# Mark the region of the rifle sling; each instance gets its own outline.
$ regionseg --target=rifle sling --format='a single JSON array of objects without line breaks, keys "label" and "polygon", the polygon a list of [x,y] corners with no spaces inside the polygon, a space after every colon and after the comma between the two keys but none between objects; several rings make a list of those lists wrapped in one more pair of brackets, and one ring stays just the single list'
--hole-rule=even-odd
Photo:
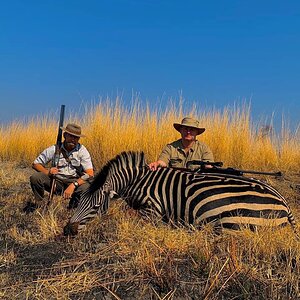
[{"label": "rifle sling", "polygon": [[69,157],[68,157],[65,149],[61,147],[60,150],[60,151],[65,159],[68,163],[69,164],[71,164],[76,170],[77,175],[80,177],[82,176],[84,172],[83,173],[81,164],[80,166],[73,166],[71,163],[71,161]]}]

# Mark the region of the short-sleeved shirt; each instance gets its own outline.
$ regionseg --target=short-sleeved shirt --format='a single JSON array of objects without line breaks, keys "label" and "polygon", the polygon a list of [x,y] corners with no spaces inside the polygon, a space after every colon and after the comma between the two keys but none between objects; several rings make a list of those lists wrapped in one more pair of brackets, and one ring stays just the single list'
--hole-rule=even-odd
[{"label": "short-sleeved shirt", "polygon": [[194,160],[199,161],[206,161],[213,162],[214,160],[213,153],[207,145],[200,141],[196,140],[193,146],[192,146],[187,154],[185,153],[183,144],[181,139],[173,142],[167,145],[162,151],[158,159],[164,161],[169,167],[173,167],[188,168],[192,170],[200,167],[199,165],[187,164],[189,162]]},{"label": "short-sleeved shirt", "polygon": [[[76,148],[69,152],[62,146],[68,158],[68,161],[61,152],[58,164],[58,174],[67,176],[71,176],[78,177],[77,171],[81,166],[84,171],[88,169],[93,169],[93,167],[90,154],[86,148],[86,147],[80,144],[76,144]],[[55,144],[46,149],[34,160],[33,164],[41,164],[45,166],[54,158],[55,152]]]}]

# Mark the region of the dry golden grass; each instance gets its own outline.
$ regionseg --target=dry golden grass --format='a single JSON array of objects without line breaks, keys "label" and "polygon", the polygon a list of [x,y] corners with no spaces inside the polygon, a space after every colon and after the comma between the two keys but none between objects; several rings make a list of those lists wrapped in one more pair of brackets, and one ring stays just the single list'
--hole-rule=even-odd
[{"label": "dry golden grass", "polygon": [[[24,123],[15,122],[0,130],[0,157],[2,167],[0,173],[0,295],[1,299],[296,299],[300,297],[300,244],[289,227],[278,230],[267,228],[258,232],[252,232],[246,229],[240,232],[225,232],[221,235],[216,235],[209,226],[199,230],[176,228],[163,224],[143,220],[131,209],[118,200],[112,204],[107,215],[97,218],[76,238],[63,238],[61,232],[72,212],[66,210],[67,204],[59,197],[55,197],[51,206],[26,216],[22,211],[24,203],[32,195],[28,181],[31,173],[30,164],[40,151],[56,140],[57,127],[56,117],[45,117]],[[217,161],[223,161],[225,166],[268,171],[280,170],[286,172],[283,180],[267,177],[263,178],[286,196],[297,219],[299,220],[300,150],[299,136],[284,129],[278,136],[274,134],[262,135],[250,121],[248,107],[198,114],[194,108],[189,114],[196,116],[207,130],[200,138],[212,148]],[[120,103],[112,105],[108,102],[88,109],[82,117],[72,116],[64,122],[80,122],[87,137],[81,141],[90,151],[97,168],[120,152],[126,150],[144,150],[149,161],[155,160],[165,144],[179,137],[172,125],[174,121],[180,121],[183,115],[182,109],[173,107],[165,112],[150,112],[149,108],[142,109],[137,103],[132,109],[123,109]]]},{"label": "dry golden grass", "polygon": [[[149,108],[143,108],[136,104],[131,108],[126,109],[118,102],[112,104],[108,101],[86,109],[86,113],[80,118],[74,115],[65,120],[65,124],[69,122],[76,122],[82,125],[86,138],[82,138],[81,142],[87,146],[91,153],[97,168],[120,152],[126,150],[143,150],[146,154],[149,161],[156,159],[164,145],[180,137],[179,133],[175,131],[172,125],[175,122],[180,122],[183,115],[182,109],[172,107],[164,112],[160,111],[151,112]],[[228,109],[199,114],[194,109],[187,114],[197,117],[202,125],[208,129],[199,138],[210,146],[215,156],[216,161],[222,161],[228,166],[269,170],[281,169],[283,171],[293,171],[298,172],[300,165],[299,132],[291,133],[287,128],[283,128],[281,133],[277,135],[271,132],[263,136],[258,129],[250,121],[250,107],[243,107],[232,110]],[[31,120],[26,123],[15,122],[5,127],[0,128],[0,159],[4,160],[23,161],[29,165],[39,152],[50,144],[55,142],[57,130],[57,116]]]}]

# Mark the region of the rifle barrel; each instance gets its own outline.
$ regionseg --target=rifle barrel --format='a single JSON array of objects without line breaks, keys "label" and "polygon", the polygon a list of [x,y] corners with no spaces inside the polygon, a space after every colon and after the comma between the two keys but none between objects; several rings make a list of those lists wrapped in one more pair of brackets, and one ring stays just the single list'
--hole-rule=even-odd
[{"label": "rifle barrel", "polygon": [[[62,142],[62,130],[61,128],[63,127],[65,110],[65,105],[61,105],[60,116],[58,131],[55,148],[55,152],[54,156],[52,160],[52,167],[57,167],[58,165],[60,154],[60,150]],[[54,175],[51,179],[51,187],[48,199],[47,207],[49,205],[52,200],[56,187],[56,179]]]},{"label": "rifle barrel", "polygon": [[242,173],[257,174],[265,175],[276,176],[282,176],[282,172],[278,171],[279,172],[264,172],[260,171],[246,170],[238,170],[242,172]]},{"label": "rifle barrel", "polygon": [[227,168],[221,168],[215,167],[217,168],[205,169],[199,169],[198,172],[209,173],[216,173],[234,175],[241,176],[246,173],[251,174],[256,174],[274,176],[278,177],[282,176],[282,173],[280,171],[276,172],[266,172],[250,170],[244,170],[232,168],[231,167]]},{"label": "rifle barrel", "polygon": [[65,105],[61,105],[60,116],[59,124],[58,128],[58,132],[56,144],[58,145],[61,144],[62,136],[62,131],[61,127],[63,126],[64,120],[65,109]]},{"label": "rifle barrel", "polygon": [[59,124],[58,129],[57,140],[56,138],[55,152],[54,157],[52,161],[52,167],[56,167],[58,164],[60,152],[60,150],[62,142],[62,131],[61,127],[63,127],[64,120],[65,106],[66,105],[61,105],[60,116]]}]

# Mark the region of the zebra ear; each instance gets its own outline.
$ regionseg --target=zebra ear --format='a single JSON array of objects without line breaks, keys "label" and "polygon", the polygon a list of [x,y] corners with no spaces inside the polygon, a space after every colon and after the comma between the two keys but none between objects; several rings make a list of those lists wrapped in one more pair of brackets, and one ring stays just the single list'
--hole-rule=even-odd
[{"label": "zebra ear", "polygon": [[109,197],[110,199],[114,198],[118,198],[119,197],[117,193],[115,191],[111,190],[109,193]]},{"label": "zebra ear", "polygon": [[118,198],[118,194],[114,191],[111,189],[109,185],[107,185],[103,187],[103,190],[104,194],[109,195],[107,196],[111,199],[116,197],[117,196]]}]

